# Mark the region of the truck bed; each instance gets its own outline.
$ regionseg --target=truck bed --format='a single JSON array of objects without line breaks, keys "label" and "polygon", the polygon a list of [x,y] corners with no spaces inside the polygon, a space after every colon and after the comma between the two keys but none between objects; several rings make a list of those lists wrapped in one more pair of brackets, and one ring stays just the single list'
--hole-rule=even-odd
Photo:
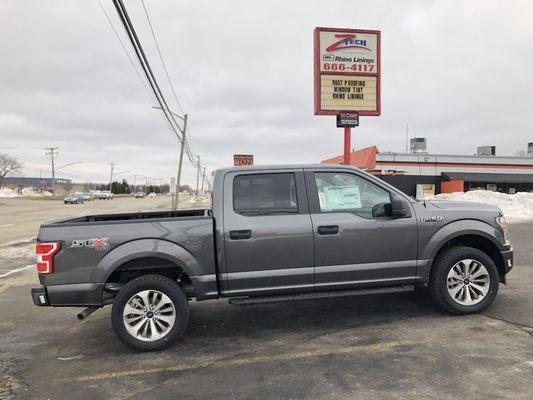
[{"label": "truck bed", "polygon": [[[81,290],[91,292],[90,297],[97,294],[92,286],[103,287],[111,272],[124,264],[131,266],[131,259],[143,259],[148,264],[159,268],[183,264],[184,267],[195,266],[188,274],[200,277],[209,276],[215,289],[208,289],[216,292],[216,280],[212,279],[216,271],[215,263],[214,220],[209,209],[193,209],[188,210],[92,215],[51,222],[41,225],[37,240],[41,242],[57,241],[61,242],[61,251],[54,256],[54,274],[40,274],[41,284],[48,286],[51,300],[57,304],[66,304],[66,300],[54,293],[73,289],[62,285],[81,285]],[[75,301],[79,305],[94,304],[95,299]],[[100,243],[100,247],[91,244],[95,241]],[[86,294],[76,294],[82,297]]]},{"label": "truck bed", "polygon": [[191,209],[189,210],[167,211],[163,211],[131,213],[110,214],[90,215],[53,221],[42,224],[42,227],[50,227],[60,225],[64,226],[71,224],[85,224],[95,222],[130,221],[161,219],[200,217],[211,217],[211,209]]}]

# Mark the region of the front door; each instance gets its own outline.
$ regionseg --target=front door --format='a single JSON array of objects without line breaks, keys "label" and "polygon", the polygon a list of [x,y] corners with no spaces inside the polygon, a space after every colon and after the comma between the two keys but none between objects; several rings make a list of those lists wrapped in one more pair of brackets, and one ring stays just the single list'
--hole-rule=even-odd
[{"label": "front door", "polygon": [[312,226],[307,204],[307,199],[303,171],[290,171],[276,170],[263,172],[253,171],[233,172],[226,175],[224,182],[224,242],[226,258],[226,277],[231,295],[264,295],[276,293],[313,290],[314,278],[314,255]]},{"label": "front door", "polygon": [[306,171],[306,179],[309,196],[315,243],[315,286],[317,290],[412,283],[415,279],[417,262],[417,228],[414,213],[405,218],[395,218],[391,216],[390,188],[358,172],[335,171],[327,172],[321,171]]}]

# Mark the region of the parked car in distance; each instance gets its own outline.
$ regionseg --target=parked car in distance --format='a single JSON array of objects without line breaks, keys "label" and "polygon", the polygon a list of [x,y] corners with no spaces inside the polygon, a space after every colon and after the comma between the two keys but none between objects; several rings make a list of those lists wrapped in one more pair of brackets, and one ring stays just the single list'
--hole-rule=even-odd
[{"label": "parked car in distance", "polygon": [[148,196],[150,198],[154,198],[156,197],[156,193],[154,192],[150,192]]},{"label": "parked car in distance", "polygon": [[144,198],[145,196],[146,195],[142,192],[136,192],[134,196],[136,198]]},{"label": "parked car in distance", "polygon": [[82,193],[74,193],[79,196],[85,201],[92,201],[94,200],[94,196],[93,193],[89,192],[86,192]]},{"label": "parked car in distance", "polygon": [[84,203],[84,201],[83,197],[78,194],[70,194],[64,198],[64,204],[79,204]]},{"label": "parked car in distance", "polygon": [[99,199],[102,200],[109,200],[113,199],[113,194],[111,191],[107,190],[103,190],[100,192]]}]

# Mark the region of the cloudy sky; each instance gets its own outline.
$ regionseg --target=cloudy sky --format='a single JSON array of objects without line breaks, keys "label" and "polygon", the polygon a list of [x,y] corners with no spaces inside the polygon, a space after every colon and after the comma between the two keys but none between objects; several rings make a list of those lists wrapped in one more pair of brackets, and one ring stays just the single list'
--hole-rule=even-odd
[{"label": "cloudy sky", "polygon": [[[429,152],[473,154],[477,145],[496,145],[498,155],[512,154],[533,140],[533,3],[529,1],[333,1],[225,1],[145,0],[173,83],[183,109],[189,114],[193,148],[211,169],[232,164],[233,153],[252,153],[258,164],[318,161],[342,153],[342,133],[331,116],[313,116],[313,76],[312,31],[317,26],[382,29],[382,116],[361,118],[361,127],[354,129],[352,142],[357,148],[376,144],[381,151],[402,151],[405,147],[405,127],[408,122],[411,135],[428,138]],[[58,165],[83,162],[57,171],[59,176],[81,181],[107,182],[110,161],[121,176],[133,181],[133,174],[166,180],[175,173],[179,143],[163,121],[111,29],[97,0],[71,1],[3,0],[0,4],[0,152],[11,154],[24,162],[26,176],[51,175],[44,147],[59,146]],[[172,97],[139,0],[124,0],[170,106],[179,111]],[[127,47],[131,50],[110,0],[101,0]],[[194,168],[185,162],[185,184],[195,181]]]}]

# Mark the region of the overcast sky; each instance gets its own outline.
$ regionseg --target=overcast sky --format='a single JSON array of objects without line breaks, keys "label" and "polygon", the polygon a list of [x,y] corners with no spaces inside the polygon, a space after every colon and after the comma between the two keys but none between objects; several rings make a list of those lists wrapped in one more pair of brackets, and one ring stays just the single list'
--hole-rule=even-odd
[{"label": "overcast sky", "polygon": [[[352,143],[359,148],[377,144],[380,151],[403,151],[405,147],[405,126],[408,122],[411,136],[427,137],[429,153],[473,154],[477,145],[497,145],[497,155],[512,154],[533,140],[533,2],[529,1],[288,1],[221,1],[145,0],[180,103],[190,117],[192,145],[205,161],[208,169],[231,165],[233,153],[253,153],[257,164],[319,161],[342,153],[342,131],[335,127],[334,117],[313,115],[313,28],[319,26],[382,30],[382,116],[361,118],[361,127],[354,129]],[[0,4],[0,152],[16,156],[25,164],[25,176],[51,175],[44,147],[59,146],[58,166],[79,161],[83,163],[58,170],[58,177],[105,182],[109,179],[109,162],[116,163],[115,171],[132,182],[134,174],[167,180],[175,173],[178,155],[178,142],[163,121],[113,33],[97,0],[71,1],[3,0]],[[170,106],[179,111],[172,97],[139,0],[124,0]],[[127,47],[131,51],[111,0],[101,0]],[[185,163],[185,184],[196,180],[191,164]]]}]

